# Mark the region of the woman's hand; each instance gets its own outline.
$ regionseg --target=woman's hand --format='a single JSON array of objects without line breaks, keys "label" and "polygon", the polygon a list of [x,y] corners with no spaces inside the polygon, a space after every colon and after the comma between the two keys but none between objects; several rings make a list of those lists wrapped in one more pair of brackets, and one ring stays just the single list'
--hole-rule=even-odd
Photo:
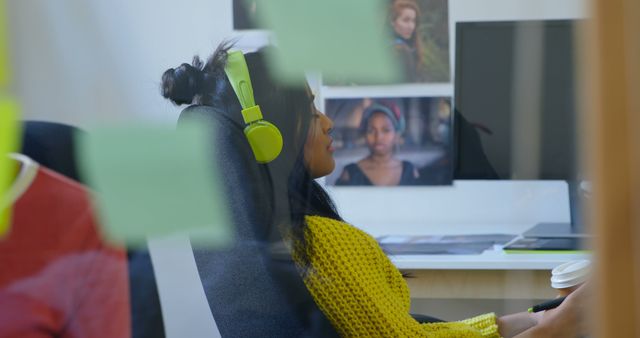
[{"label": "woman's hand", "polygon": [[548,333],[547,337],[578,337],[586,334],[587,330],[587,323],[584,319],[587,308],[587,286],[583,285],[567,297],[560,306],[555,309],[545,311],[539,325],[543,327]]},{"label": "woman's hand", "polygon": [[503,316],[497,319],[497,323],[499,330],[500,336],[505,338],[509,338],[514,337],[519,334],[525,331],[538,324],[542,316],[542,313],[536,313],[520,312],[522,313],[517,313]]},{"label": "woman's hand", "polygon": [[568,338],[586,335],[587,331],[587,323],[585,319],[585,314],[588,302],[587,297],[588,285],[583,285],[571,294],[555,309],[545,311],[541,317],[537,325],[517,336],[518,338],[539,337],[551,337]]}]

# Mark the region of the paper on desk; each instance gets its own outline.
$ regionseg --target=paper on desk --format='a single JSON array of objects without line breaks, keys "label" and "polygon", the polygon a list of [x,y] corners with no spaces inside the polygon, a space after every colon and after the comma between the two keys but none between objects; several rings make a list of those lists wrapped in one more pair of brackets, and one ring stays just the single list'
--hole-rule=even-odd
[{"label": "paper on desk", "polygon": [[6,194],[12,183],[15,172],[13,162],[8,156],[9,153],[15,152],[19,149],[20,127],[18,120],[19,109],[17,103],[13,100],[7,97],[2,97],[0,100],[0,237],[4,236],[9,228],[11,216],[11,205],[6,199]]},{"label": "paper on desk", "polygon": [[468,235],[404,236],[382,236],[377,239],[383,249],[388,253],[394,255],[409,255],[422,254],[426,255],[441,254],[480,254],[496,245],[504,245],[516,237],[515,235],[507,234],[476,234],[472,235]]},{"label": "paper on desk", "polygon": [[108,237],[135,246],[145,243],[148,236],[162,236],[183,233],[190,234],[193,246],[221,247],[229,244],[232,239],[227,207],[215,167],[209,155],[213,153],[211,140],[201,126],[192,125],[179,128],[128,126],[95,129],[80,139],[78,146],[82,173],[96,190],[97,203],[104,229]]},{"label": "paper on desk", "polygon": [[330,82],[343,80],[347,78],[357,83],[394,83],[400,76],[399,66],[393,55],[393,49],[387,41],[391,41],[386,23],[386,6],[389,0],[295,0],[261,0],[256,3],[261,10],[257,13],[261,26],[273,29],[278,47],[278,52],[271,58],[280,79],[287,82],[301,81],[301,72],[310,70],[322,72],[324,78]]}]

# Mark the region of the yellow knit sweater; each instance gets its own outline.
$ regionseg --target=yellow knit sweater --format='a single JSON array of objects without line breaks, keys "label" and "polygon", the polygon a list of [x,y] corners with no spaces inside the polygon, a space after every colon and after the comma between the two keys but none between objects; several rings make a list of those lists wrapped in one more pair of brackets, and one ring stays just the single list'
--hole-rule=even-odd
[{"label": "yellow knit sweater", "polygon": [[[409,314],[410,300],[408,287],[401,274],[384,253],[374,238],[362,231],[348,224],[324,217],[308,216],[306,220],[308,227],[306,234],[307,248],[311,267],[304,282],[318,305],[341,335],[347,337],[454,337],[458,338],[473,337],[499,337],[495,314],[491,313],[458,322],[421,324],[414,320]],[[294,252],[294,257],[299,262],[299,255]]]}]

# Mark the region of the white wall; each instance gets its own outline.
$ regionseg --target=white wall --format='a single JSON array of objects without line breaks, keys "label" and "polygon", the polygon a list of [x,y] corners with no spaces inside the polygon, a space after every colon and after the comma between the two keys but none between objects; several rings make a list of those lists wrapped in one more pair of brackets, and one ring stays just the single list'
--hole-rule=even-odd
[{"label": "white wall", "polygon": [[176,120],[179,110],[161,97],[159,89],[161,74],[168,68],[190,61],[195,53],[206,58],[214,49],[218,42],[232,34],[231,2],[227,0],[192,0],[186,1],[160,0],[12,0],[7,2],[10,19],[10,32],[15,91],[21,100],[25,118],[56,121],[85,126],[97,122],[142,118],[171,122]]},{"label": "white wall", "polygon": [[[85,127],[95,122],[141,119],[164,121],[170,123],[176,120],[180,109],[161,97],[159,88],[161,74],[168,68],[190,61],[194,53],[206,58],[220,41],[233,35],[231,0],[12,0],[7,2],[10,15],[11,51],[13,57],[15,90],[22,101],[25,118],[64,122]],[[455,46],[455,23],[459,21],[582,18],[587,16],[587,0],[450,0],[450,24],[451,46]],[[403,201],[423,200],[428,206],[428,187],[406,191],[402,199],[388,201],[387,207],[367,215],[358,215],[356,209],[350,210],[350,204],[373,205],[385,194],[383,189],[356,196],[342,193],[337,189],[333,192],[340,203],[340,209],[355,221],[375,216],[379,223],[393,224],[395,220],[407,218],[400,213]],[[441,212],[459,213],[465,206],[455,205]],[[449,84],[433,88],[443,93],[453,89]],[[416,219],[407,219],[405,224],[417,224],[422,216],[416,212]],[[451,65],[455,64],[455,52],[451,49]]]},{"label": "white wall", "polygon": [[[225,0],[12,0],[7,1],[10,25],[11,51],[14,70],[14,87],[23,104],[24,114],[27,118],[57,121],[84,126],[94,122],[141,118],[172,122],[180,111],[159,95],[160,76],[165,69],[190,61],[195,53],[207,57],[220,41],[233,35],[231,0]],[[572,18],[586,16],[586,0],[450,0],[450,31],[454,47],[455,22],[473,20]],[[455,52],[451,51],[452,65]]]}]

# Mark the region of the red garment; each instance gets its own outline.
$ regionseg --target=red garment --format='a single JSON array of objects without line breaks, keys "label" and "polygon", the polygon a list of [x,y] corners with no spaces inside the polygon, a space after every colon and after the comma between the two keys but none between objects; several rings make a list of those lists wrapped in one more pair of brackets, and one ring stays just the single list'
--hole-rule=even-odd
[{"label": "red garment", "polygon": [[63,337],[68,338],[91,337],[130,337],[130,314],[126,259],[123,249],[109,246],[102,240],[91,204],[89,193],[82,185],[37,165],[31,170],[38,170],[28,189],[14,203],[10,231],[4,238],[0,238],[0,337],[39,337]]}]

